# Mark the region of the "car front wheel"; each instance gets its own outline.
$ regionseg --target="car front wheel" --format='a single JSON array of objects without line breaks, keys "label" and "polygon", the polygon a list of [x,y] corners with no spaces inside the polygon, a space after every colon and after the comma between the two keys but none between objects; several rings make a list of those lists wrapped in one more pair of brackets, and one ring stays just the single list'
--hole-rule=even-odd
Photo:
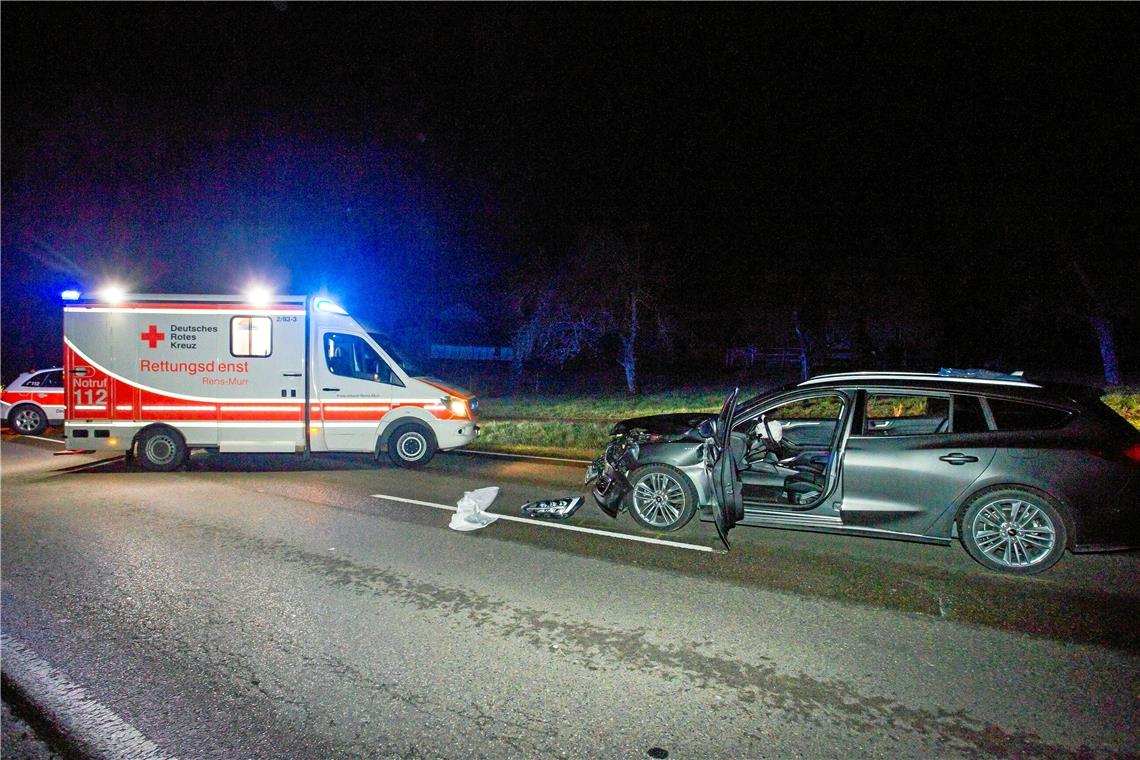
[{"label": "car front wheel", "polygon": [[631,488],[628,497],[628,511],[637,523],[646,529],[663,532],[676,531],[689,522],[696,510],[696,493],[687,476],[672,466],[660,464],[650,464],[634,470],[628,478]]},{"label": "car front wheel", "polygon": [[46,429],[48,421],[45,413],[39,407],[28,405],[17,406],[10,414],[8,422],[10,429],[20,434],[27,435],[38,435]]},{"label": "car front wheel", "polygon": [[959,537],[968,553],[983,566],[1002,572],[1027,575],[1039,573],[1051,567],[1059,561],[1067,544],[1067,529],[1059,509],[1043,494],[1016,488],[1000,488],[981,493],[970,502],[959,521]]}]

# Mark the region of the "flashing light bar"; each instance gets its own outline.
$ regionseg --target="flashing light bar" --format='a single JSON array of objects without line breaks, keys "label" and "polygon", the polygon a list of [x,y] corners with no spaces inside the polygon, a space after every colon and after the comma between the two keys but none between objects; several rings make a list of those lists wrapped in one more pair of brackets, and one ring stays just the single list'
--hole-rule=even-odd
[{"label": "flashing light bar", "polygon": [[344,309],[332,301],[326,298],[317,298],[314,302],[314,307],[317,311],[342,315],[348,316],[348,313]]},{"label": "flashing light bar", "polygon": [[247,290],[245,296],[250,305],[259,308],[263,308],[269,305],[272,299],[272,294],[268,289],[262,286],[253,286]]},{"label": "flashing light bar", "polygon": [[98,296],[101,300],[109,304],[114,305],[122,303],[126,297],[126,293],[125,289],[117,285],[108,285],[99,291]]},{"label": "flashing light bar", "polygon": [[75,301],[79,300],[81,296],[81,291],[74,289],[69,289],[61,292],[60,296],[63,301]]}]

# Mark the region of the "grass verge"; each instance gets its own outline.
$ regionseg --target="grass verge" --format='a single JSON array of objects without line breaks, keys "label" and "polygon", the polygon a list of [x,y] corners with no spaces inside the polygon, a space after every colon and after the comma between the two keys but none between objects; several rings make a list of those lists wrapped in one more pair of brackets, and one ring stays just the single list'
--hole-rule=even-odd
[{"label": "grass verge", "polygon": [[[470,448],[497,452],[584,459],[595,459],[609,440],[608,430],[614,422],[625,418],[656,414],[696,411],[715,411],[723,403],[725,389],[691,388],[631,397],[622,394],[575,396],[520,396],[483,399],[479,410],[481,435]],[[1108,390],[1102,400],[1133,425],[1140,430],[1140,387],[1122,386]],[[751,396],[762,389],[741,390],[743,397]]]},{"label": "grass verge", "polygon": [[1102,400],[1136,428],[1140,429],[1140,387],[1121,386],[1108,391]]}]

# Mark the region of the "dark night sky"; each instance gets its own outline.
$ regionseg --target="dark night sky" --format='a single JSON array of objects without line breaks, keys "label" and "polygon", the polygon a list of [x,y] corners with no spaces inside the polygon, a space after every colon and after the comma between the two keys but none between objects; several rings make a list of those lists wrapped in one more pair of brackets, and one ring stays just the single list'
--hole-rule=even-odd
[{"label": "dark night sky", "polygon": [[[1108,304],[1125,343],[1135,339],[1140,167],[1140,12],[1123,4],[648,5],[602,4],[33,4],[5,2],[2,14],[3,342],[5,380],[23,366],[58,361],[58,291],[67,284],[90,288],[114,275],[141,291],[234,292],[255,276],[293,293],[327,287],[362,317],[387,328],[465,300],[494,321],[502,314],[500,284],[541,260],[558,262],[582,225],[617,221],[642,225],[671,252],[659,262],[676,316],[698,333],[718,324],[715,344],[749,339],[766,309],[806,282],[861,316],[925,298],[931,330],[950,359],[974,362],[993,356],[1044,363],[1055,351],[1084,362],[1096,348],[1065,351],[1063,340],[1088,339],[1084,326],[1056,331],[1058,316],[1081,308],[1069,261],[1080,260]],[[1033,337],[994,327],[1017,310],[1027,314]]]}]

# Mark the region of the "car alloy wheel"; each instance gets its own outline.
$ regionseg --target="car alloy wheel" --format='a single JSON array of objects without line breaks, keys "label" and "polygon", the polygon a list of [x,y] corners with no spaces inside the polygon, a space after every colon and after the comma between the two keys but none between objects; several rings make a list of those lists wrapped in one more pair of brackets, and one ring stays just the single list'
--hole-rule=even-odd
[{"label": "car alloy wheel", "polygon": [[677,530],[688,522],[695,512],[696,493],[683,473],[666,465],[648,465],[633,472],[629,478],[632,488],[629,497],[629,510],[633,518],[642,526],[655,531],[670,531]]},{"label": "car alloy wheel", "polygon": [[975,498],[963,515],[959,528],[963,543],[974,558],[991,569],[1020,574],[1032,574],[1043,571],[1057,562],[1062,555],[1067,542],[1067,530],[1061,514],[1048,498],[1027,490],[1005,488],[983,493]]},{"label": "car alloy wheel", "polygon": [[24,406],[18,408],[12,415],[10,426],[20,434],[29,435],[36,435],[42,432],[47,426],[46,416],[41,410],[33,406]]},{"label": "car alloy wheel", "polygon": [[1056,541],[1056,531],[1052,521],[1045,512],[1033,504],[1017,499],[1003,499],[984,505],[975,515],[970,527],[974,541],[980,549],[996,562],[1012,567],[1026,567],[1040,562],[1052,551]]}]

